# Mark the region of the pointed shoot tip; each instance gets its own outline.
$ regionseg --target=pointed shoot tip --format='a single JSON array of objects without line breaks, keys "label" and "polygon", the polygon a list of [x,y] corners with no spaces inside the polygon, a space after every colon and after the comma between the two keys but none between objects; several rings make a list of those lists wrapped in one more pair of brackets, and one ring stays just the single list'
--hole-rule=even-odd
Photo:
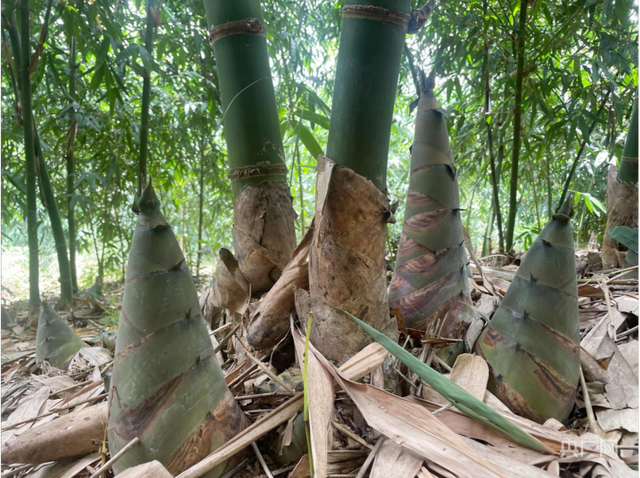
[{"label": "pointed shoot tip", "polygon": [[574,213],[573,208],[573,197],[571,196],[565,200],[561,207],[558,208],[556,212],[553,216],[554,219],[565,221],[569,222]]}]

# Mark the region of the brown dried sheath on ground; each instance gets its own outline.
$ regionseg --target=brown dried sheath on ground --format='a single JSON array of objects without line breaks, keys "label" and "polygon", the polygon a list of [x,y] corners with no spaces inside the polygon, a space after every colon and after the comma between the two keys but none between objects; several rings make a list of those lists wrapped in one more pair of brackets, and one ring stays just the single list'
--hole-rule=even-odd
[{"label": "brown dried sheath on ground", "polygon": [[[145,188],[139,202],[139,214],[130,252],[111,384],[108,439],[112,456],[136,436],[141,441],[115,464],[116,471],[157,459],[174,475],[186,469],[236,435],[244,427],[244,417],[227,387],[220,366],[216,360],[203,318],[200,313],[196,290],[182,252],[171,228],[160,211],[158,200],[151,184]],[[225,469],[224,464],[209,473],[206,477],[219,477]]]}]

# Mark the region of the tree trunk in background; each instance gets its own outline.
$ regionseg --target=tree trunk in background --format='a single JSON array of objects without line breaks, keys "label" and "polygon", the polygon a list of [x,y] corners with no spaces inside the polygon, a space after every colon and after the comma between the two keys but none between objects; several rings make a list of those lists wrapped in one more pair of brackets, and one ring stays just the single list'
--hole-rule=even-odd
[{"label": "tree trunk in background", "polygon": [[521,135],[522,103],[522,90],[524,67],[525,44],[526,16],[527,0],[521,0],[518,25],[517,29],[514,28],[514,33],[517,40],[517,64],[515,94],[514,117],[514,126],[511,169],[509,209],[505,243],[506,253],[512,253],[517,209],[518,178]]},{"label": "tree trunk in background", "polygon": [[58,208],[56,199],[43,155],[39,136],[35,124],[33,126],[33,137],[38,176],[40,180],[41,197],[43,204],[47,211],[50,221],[55,244],[59,268],[59,278],[61,290],[61,301],[63,305],[69,305],[73,306],[73,293],[71,272],[62,219]]},{"label": "tree trunk in background", "polygon": [[[36,181],[40,178],[41,199],[50,219],[58,259],[61,289],[61,300],[63,304],[73,304],[73,292],[71,282],[71,276],[64,232],[55,196],[44,160],[31,105],[30,65],[31,61],[29,4],[28,0],[21,0],[21,39],[18,38],[14,16],[8,26],[16,66],[21,65],[17,70],[21,89],[22,122],[25,141],[28,223],[30,301],[30,322],[36,317],[35,313],[40,303],[39,292],[39,276],[37,222],[37,214]],[[50,17],[48,12],[45,21]]]},{"label": "tree trunk in background", "polygon": [[409,0],[366,1],[346,0],[342,11],[342,29],[338,57],[326,158],[319,157],[316,193],[316,217],[309,266],[309,293],[298,291],[296,301],[297,314],[304,319],[308,311],[314,312],[310,338],[314,345],[329,359],[340,364],[372,341],[353,321],[336,309],[344,309],[377,329],[390,335],[397,334],[396,322],[389,317],[385,263],[385,227],[391,216],[386,195],[386,173],[391,123],[404,40],[411,13]]},{"label": "tree trunk in background", "polygon": [[608,176],[606,204],[607,214],[607,224],[602,246],[602,256],[603,268],[608,269],[623,266],[619,263],[617,252],[619,245],[608,233],[611,228],[617,226],[627,226],[633,229],[638,227],[638,190],[637,186],[638,178],[638,103],[636,99],[627,137],[621,160],[620,171],[617,175],[615,165],[611,164]]},{"label": "tree trunk in background", "polygon": [[[79,291],[77,278],[76,259],[76,232],[73,195],[75,194],[75,171],[74,142],[77,132],[77,122],[75,118],[75,109],[72,110],[72,120],[68,128],[67,137],[67,152],[66,156],[67,176],[67,216],[69,240],[69,260],[72,286],[74,293]],[[76,92],[76,84],[75,73],[76,67],[75,38],[71,36],[70,43],[69,74],[69,97],[75,100]]]},{"label": "tree trunk in background", "polygon": [[[139,195],[147,183],[148,173],[147,165],[148,153],[149,123],[150,94],[151,86],[150,82],[151,70],[145,68],[144,73],[140,124],[139,151],[139,176],[138,193]],[[147,9],[147,13],[145,37],[145,48],[152,59],[154,27],[157,21],[156,16],[160,14],[155,11],[155,0],[146,0]]]},{"label": "tree trunk in background", "polygon": [[[108,439],[112,457],[136,436],[141,441],[120,459],[114,467],[115,472],[154,460],[160,461],[174,476],[190,467],[232,438],[244,427],[245,418],[225,382],[225,377],[215,356],[206,326],[200,313],[197,294],[189,269],[172,229],[160,211],[160,203],[150,183],[142,193],[138,204],[140,209],[130,251],[111,382]],[[205,476],[212,478],[220,477],[226,469],[224,464]],[[226,464],[232,467],[232,462],[242,457],[235,457]]]},{"label": "tree trunk in background", "polygon": [[292,200],[286,180],[286,168],[278,115],[269,62],[262,12],[258,0],[204,0],[205,8],[218,69],[218,76],[224,114],[223,118],[229,162],[229,172],[234,198],[234,249],[242,271],[251,285],[254,294],[270,290],[293,255],[296,240]]},{"label": "tree trunk in background", "polygon": [[25,170],[27,194],[27,231],[29,251],[29,309],[30,322],[37,318],[40,304],[39,289],[39,267],[37,203],[36,180],[36,168],[33,135],[33,117],[31,105],[31,89],[29,69],[30,61],[30,27],[29,0],[21,0],[21,26],[22,40],[18,36],[15,15],[12,15],[11,24],[9,31],[14,58],[14,63],[20,89],[20,101],[22,116],[22,121],[25,149]]},{"label": "tree trunk in background", "polygon": [[[432,329],[435,324],[440,323],[435,332],[444,337],[462,339],[473,317],[466,268],[467,260],[460,211],[457,171],[452,162],[446,120],[433,93],[433,78],[426,79],[422,74],[422,90],[417,109],[414,139],[412,149],[409,185],[403,229],[396,260],[395,269],[389,289],[389,305],[401,312],[406,326],[423,331]],[[459,347],[448,351],[453,355],[459,353],[464,346],[461,342]]]}]

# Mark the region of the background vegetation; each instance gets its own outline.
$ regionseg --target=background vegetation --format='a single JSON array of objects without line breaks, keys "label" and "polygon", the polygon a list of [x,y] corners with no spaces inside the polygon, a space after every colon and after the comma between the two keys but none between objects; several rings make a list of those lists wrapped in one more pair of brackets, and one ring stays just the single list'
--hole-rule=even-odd
[{"label": "background vegetation", "polygon": [[[144,50],[145,7],[142,1],[31,1],[33,51],[36,47],[48,4],[52,2],[49,34],[33,77],[33,111],[62,215],[67,207],[65,156],[70,125],[77,121],[75,194],[71,198],[75,206],[78,237],[80,288],[90,287],[101,269],[106,279],[119,280],[123,275],[134,218],[130,208],[136,183],[143,74],[151,74],[151,112],[148,168],[161,197],[164,213],[174,228],[193,272],[210,273],[217,249],[231,246],[232,201],[228,179],[215,60],[209,43],[202,2],[161,1],[153,55]],[[554,2],[531,1],[527,7],[522,84],[522,142],[519,154],[515,250],[527,248],[558,203],[571,166],[583,146],[569,190],[573,193],[578,220],[573,221],[578,245],[585,246],[592,236],[602,241],[607,164],[620,156],[638,82],[637,10],[630,0],[561,0]],[[482,253],[485,234],[491,236],[493,252],[498,249],[498,230],[492,225],[492,189],[488,132],[492,134],[492,149],[498,168],[500,210],[504,228],[509,209],[520,18],[521,0],[474,0],[467,2],[437,2],[426,27],[407,39],[392,128],[388,180],[390,201],[399,201],[396,224],[388,229],[389,250],[394,253],[402,223],[414,119],[409,106],[416,96],[415,72],[437,70],[436,94],[449,115],[451,143],[459,176],[463,219],[478,253]],[[316,156],[325,150],[343,2],[264,0],[263,7],[290,183],[296,209],[298,238],[313,216]],[[15,96],[5,47],[2,65],[2,284],[23,299],[27,296],[26,197],[22,130],[16,119]],[[58,278],[53,239],[46,210],[38,208],[43,278]],[[71,38],[76,46],[77,81],[75,95],[69,90]],[[201,183],[204,215],[201,240],[197,240]],[[13,5],[5,1],[2,20]],[[58,292],[55,283],[42,292]]]}]

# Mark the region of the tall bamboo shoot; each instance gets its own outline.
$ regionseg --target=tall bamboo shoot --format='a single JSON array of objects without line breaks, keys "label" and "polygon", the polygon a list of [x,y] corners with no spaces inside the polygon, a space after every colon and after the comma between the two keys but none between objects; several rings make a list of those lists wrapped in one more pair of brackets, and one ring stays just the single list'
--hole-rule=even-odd
[{"label": "tall bamboo shoot", "polygon": [[[236,435],[244,427],[243,415],[226,385],[222,370],[216,360],[206,326],[200,312],[196,290],[185,259],[172,230],[162,214],[153,186],[148,184],[138,202],[139,214],[130,252],[111,384],[108,438],[112,457],[136,436],[141,440],[114,465],[117,471],[157,459],[174,475],[183,471]],[[206,477],[219,477],[225,469],[224,464],[209,473]]]},{"label": "tall bamboo shoot", "polygon": [[399,309],[407,326],[424,330],[439,319],[441,326],[440,334],[447,337],[462,338],[472,319],[467,273],[463,230],[460,215],[459,195],[456,169],[452,162],[445,113],[440,109],[433,92],[433,78],[426,79],[422,73],[422,92],[418,103],[414,139],[411,155],[409,190],[406,204],[404,225],[396,260],[395,271],[390,285],[389,296],[390,307]]}]

